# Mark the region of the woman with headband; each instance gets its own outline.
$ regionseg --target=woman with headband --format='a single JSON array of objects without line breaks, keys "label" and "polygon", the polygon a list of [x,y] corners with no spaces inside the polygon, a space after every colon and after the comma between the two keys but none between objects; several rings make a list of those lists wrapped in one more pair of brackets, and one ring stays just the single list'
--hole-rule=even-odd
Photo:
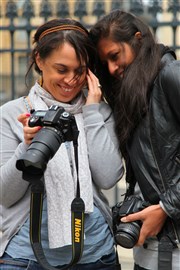
[{"label": "woman with headband", "polygon": [[[78,140],[79,180],[80,194],[85,206],[84,237],[84,244],[82,257],[75,266],[68,269],[100,269],[104,270],[115,269],[115,255],[113,238],[111,228],[111,213],[106,199],[100,189],[108,189],[114,186],[122,176],[124,171],[120,154],[117,147],[118,143],[114,131],[114,121],[110,107],[103,101],[99,81],[93,72],[95,53],[87,30],[79,23],[74,20],[68,19],[57,20],[57,19],[45,23],[37,29],[34,38],[34,48],[31,55],[31,61],[27,76],[33,66],[39,77],[29,92],[28,97],[22,97],[4,104],[1,108],[1,139],[3,143],[1,147],[1,165],[0,182],[1,188],[0,199],[1,229],[0,270],[8,269],[15,270],[23,269],[34,270],[40,270],[44,269],[37,261],[30,243],[29,234],[30,212],[30,183],[22,179],[22,172],[16,168],[17,161],[26,153],[34,137],[44,129],[46,136],[50,131],[40,124],[29,127],[32,110],[47,112],[52,105],[61,107],[68,113],[74,117],[79,131]],[[42,247],[48,262],[54,267],[68,265],[72,256],[71,223],[71,204],[76,195],[77,189],[77,173],[74,155],[73,143],[70,139],[61,144],[56,153],[48,163],[44,174],[45,194],[43,198],[43,206],[41,228]]]}]

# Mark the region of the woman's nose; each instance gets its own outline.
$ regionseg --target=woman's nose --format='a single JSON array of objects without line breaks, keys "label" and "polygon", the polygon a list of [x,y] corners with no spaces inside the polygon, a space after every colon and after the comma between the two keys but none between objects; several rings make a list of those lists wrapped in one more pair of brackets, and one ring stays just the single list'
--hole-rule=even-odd
[{"label": "woman's nose", "polygon": [[108,62],[108,69],[110,74],[113,75],[114,75],[115,71],[118,69],[118,65],[116,63],[112,62]]},{"label": "woman's nose", "polygon": [[64,82],[70,85],[74,83],[76,79],[75,78],[75,73],[74,72],[70,72],[64,76]]}]

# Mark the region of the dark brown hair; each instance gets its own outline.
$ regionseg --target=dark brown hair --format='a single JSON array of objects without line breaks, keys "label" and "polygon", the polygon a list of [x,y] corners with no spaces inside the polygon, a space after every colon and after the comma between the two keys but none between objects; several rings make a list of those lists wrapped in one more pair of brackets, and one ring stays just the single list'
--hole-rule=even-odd
[{"label": "dark brown hair", "polygon": [[[82,62],[82,59],[91,70],[94,70],[94,65],[95,51],[93,43],[89,37],[89,33],[85,27],[77,21],[72,19],[54,19],[45,23],[38,28],[34,36],[34,48],[32,51],[30,59],[30,65],[26,75],[26,78],[33,65],[35,70],[39,75],[41,72],[36,63],[36,56],[38,52],[40,56],[43,60],[50,55],[52,51],[59,47],[59,46],[65,42],[67,42],[74,48],[79,61]],[[53,29],[58,26],[63,26],[67,30],[62,30],[50,32],[42,37],[43,33],[48,30]]]},{"label": "dark brown hair", "polygon": [[[132,133],[142,118],[146,113],[148,109],[149,94],[155,78],[160,67],[160,60],[161,56],[160,51],[148,26],[137,17],[130,13],[119,10],[115,10],[101,19],[99,21],[90,31],[91,38],[96,46],[102,38],[109,38],[115,42],[126,42],[131,46],[135,53],[135,58],[132,64],[126,69],[124,78],[118,80],[114,78],[109,74],[107,66],[102,66],[99,60],[97,70],[101,84],[102,84],[105,97],[113,109],[115,118],[117,135],[118,135],[119,142],[122,153],[126,153],[126,144]],[[142,36],[140,41],[135,37],[135,32],[140,32]]]}]

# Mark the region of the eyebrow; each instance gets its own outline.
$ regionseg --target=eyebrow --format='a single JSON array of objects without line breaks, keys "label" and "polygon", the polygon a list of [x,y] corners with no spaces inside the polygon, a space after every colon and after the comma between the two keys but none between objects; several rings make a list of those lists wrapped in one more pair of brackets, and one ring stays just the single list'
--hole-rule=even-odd
[{"label": "eyebrow", "polygon": [[[65,65],[60,63],[55,63],[55,66],[59,66],[62,67],[67,68],[69,67]],[[88,66],[84,65],[80,65],[82,66],[78,66],[76,69],[82,68],[86,68]]]},{"label": "eyebrow", "polygon": [[54,65],[56,66],[67,67],[66,65],[59,63],[55,63]]}]

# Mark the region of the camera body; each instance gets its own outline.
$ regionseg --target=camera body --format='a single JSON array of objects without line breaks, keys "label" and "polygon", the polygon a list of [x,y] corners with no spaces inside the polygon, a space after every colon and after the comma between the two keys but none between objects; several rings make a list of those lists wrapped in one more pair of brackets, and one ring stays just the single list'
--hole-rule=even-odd
[{"label": "camera body", "polygon": [[34,111],[31,115],[29,119],[28,125],[31,127],[39,126],[46,127],[51,127],[57,129],[57,131],[61,137],[62,142],[68,141],[72,141],[74,137],[73,136],[72,127],[76,125],[74,116],[64,110],[64,108],[56,105],[52,105],[49,109],[50,110],[40,110]]},{"label": "camera body", "polygon": [[[47,110],[39,110],[32,112],[28,123],[30,127],[42,126],[39,132],[35,135],[25,154],[23,154],[21,158],[17,160],[16,165],[17,169],[23,171],[23,178],[28,181],[33,178],[35,179],[35,175],[43,175],[46,168],[48,162],[55,154],[62,143],[68,141],[73,141],[74,144],[77,144],[77,140],[79,132],[76,124],[75,117],[69,113],[65,111],[63,107],[53,105]],[[34,176],[32,177],[28,177],[29,175]]]},{"label": "camera body", "polygon": [[142,224],[140,220],[134,221],[135,222],[124,223],[120,221],[121,218],[130,214],[132,214],[140,211],[150,205],[148,202],[142,200],[140,196],[135,195],[131,195],[126,197],[124,201],[116,204],[112,209],[113,221],[113,227],[114,237],[117,244],[125,248],[131,248],[136,244],[138,240],[141,227]]}]

